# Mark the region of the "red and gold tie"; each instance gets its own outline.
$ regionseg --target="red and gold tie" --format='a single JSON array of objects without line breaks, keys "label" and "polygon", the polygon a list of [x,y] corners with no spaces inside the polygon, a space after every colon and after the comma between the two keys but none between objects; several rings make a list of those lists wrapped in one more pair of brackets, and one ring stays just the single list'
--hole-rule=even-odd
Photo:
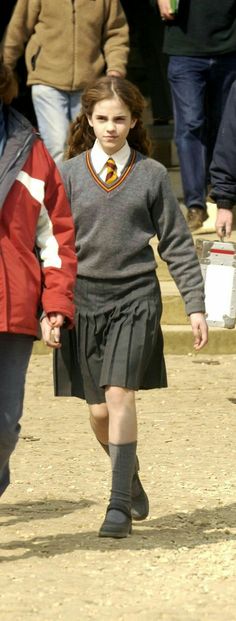
[{"label": "red and gold tie", "polygon": [[113,158],[109,158],[106,163],[106,168],[107,172],[106,173],[106,177],[105,181],[107,184],[111,184],[112,183],[118,178],[117,171],[117,167],[115,161],[114,162]]}]

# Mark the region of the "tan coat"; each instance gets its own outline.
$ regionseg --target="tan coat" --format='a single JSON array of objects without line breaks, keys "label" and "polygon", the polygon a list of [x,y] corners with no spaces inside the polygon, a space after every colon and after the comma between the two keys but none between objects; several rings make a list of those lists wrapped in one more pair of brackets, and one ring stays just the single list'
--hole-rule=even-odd
[{"label": "tan coat", "polygon": [[63,90],[81,90],[87,82],[98,77],[107,71],[115,70],[125,75],[128,52],[128,28],[124,12],[118,0],[18,0],[11,19],[7,29],[3,48],[4,62],[14,70],[18,59],[23,54],[26,45],[25,55],[28,74],[28,84],[44,84]]}]

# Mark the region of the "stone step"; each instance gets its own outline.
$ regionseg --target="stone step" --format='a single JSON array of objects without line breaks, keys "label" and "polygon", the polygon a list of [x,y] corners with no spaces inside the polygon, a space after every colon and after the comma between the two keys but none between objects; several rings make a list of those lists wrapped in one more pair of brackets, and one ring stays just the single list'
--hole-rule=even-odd
[{"label": "stone step", "polygon": [[[193,338],[190,324],[189,326],[178,325],[169,325],[162,324],[162,328],[165,346],[165,354],[174,354],[178,355],[187,354],[195,354],[195,350],[193,348]],[[208,344],[200,353],[212,355],[235,354],[236,350],[236,329],[231,330],[220,328],[210,328],[209,333],[209,340]]]},{"label": "stone step", "polygon": [[151,240],[150,245],[152,246],[157,263],[157,275],[160,282],[163,281],[172,281],[172,278],[169,272],[166,262],[161,259],[157,251],[158,241],[156,237]]},{"label": "stone step", "polygon": [[186,315],[184,302],[183,301],[175,284],[172,280],[167,281],[161,281],[160,284],[162,297],[163,309],[162,320],[163,324],[172,325],[184,325],[188,324],[188,319]]},{"label": "stone step", "polygon": [[[174,354],[178,355],[187,354],[195,354],[195,350],[193,348],[193,337],[191,327],[188,320],[188,325],[167,325],[162,322],[162,328],[165,346],[165,354]],[[209,333],[209,344],[203,349],[201,353],[212,355],[235,354],[236,350],[236,329],[231,330],[220,328],[210,328]],[[52,350],[46,347],[42,341],[34,342],[33,353],[38,355],[51,354]]]}]

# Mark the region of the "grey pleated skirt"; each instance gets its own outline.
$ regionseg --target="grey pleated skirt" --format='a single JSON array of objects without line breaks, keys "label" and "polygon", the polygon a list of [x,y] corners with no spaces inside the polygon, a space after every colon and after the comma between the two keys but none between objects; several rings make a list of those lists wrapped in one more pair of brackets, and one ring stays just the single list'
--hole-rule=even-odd
[{"label": "grey pleated skirt", "polygon": [[[73,356],[77,359],[74,364],[70,362],[71,394],[84,398],[90,404],[101,403],[105,401],[105,386],[110,385],[124,387],[135,390],[165,387],[167,383],[165,363],[163,353],[163,340],[160,322],[162,307],[160,288],[155,272],[150,272],[139,276],[119,280],[98,280],[82,277],[77,278],[76,289],[76,306],[78,310],[74,335],[67,335],[66,339],[70,338],[72,344]],[[56,394],[63,394],[60,390],[60,383],[58,375],[60,371],[60,359],[63,354],[63,342],[62,349],[56,352],[57,362],[54,366]]]}]

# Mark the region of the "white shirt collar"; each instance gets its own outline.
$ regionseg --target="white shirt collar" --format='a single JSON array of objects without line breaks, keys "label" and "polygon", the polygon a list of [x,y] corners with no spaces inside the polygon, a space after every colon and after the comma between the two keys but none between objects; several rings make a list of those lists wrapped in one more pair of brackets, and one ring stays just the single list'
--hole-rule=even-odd
[{"label": "white shirt collar", "polygon": [[[94,170],[99,176],[102,172],[109,156],[107,153],[105,153],[97,139],[96,140],[91,150],[91,160]],[[111,155],[116,164],[118,177],[120,176],[122,172],[130,157],[131,150],[129,146],[127,140],[123,147],[118,151]]]}]

